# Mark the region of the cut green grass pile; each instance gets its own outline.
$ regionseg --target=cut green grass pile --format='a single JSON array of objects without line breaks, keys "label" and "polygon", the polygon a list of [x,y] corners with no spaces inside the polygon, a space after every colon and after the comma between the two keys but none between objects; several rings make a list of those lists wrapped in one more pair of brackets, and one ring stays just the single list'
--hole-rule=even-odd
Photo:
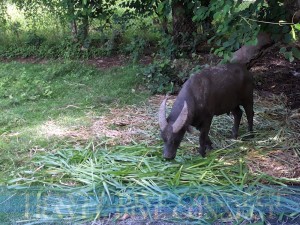
[{"label": "cut green grass pile", "polygon": [[[140,215],[151,218],[164,217],[177,219],[177,222],[188,221],[198,224],[217,224],[226,221],[230,224],[252,223],[256,221],[266,221],[271,212],[279,219],[292,218],[299,219],[300,211],[299,204],[300,188],[286,186],[286,184],[299,184],[300,180],[299,162],[299,125],[296,112],[291,112],[284,107],[284,98],[278,97],[262,98],[257,95],[255,102],[255,137],[251,139],[247,137],[245,117],[243,117],[239,140],[233,140],[229,138],[231,127],[233,123],[232,118],[226,115],[215,117],[210,133],[215,149],[207,154],[207,158],[203,158],[197,153],[198,141],[198,133],[187,134],[174,161],[163,160],[161,149],[162,145],[156,120],[161,96],[149,100],[149,105],[141,102],[148,94],[136,91],[140,82],[136,76],[138,68],[132,67],[102,71],[74,63],[66,64],[27,65],[16,63],[9,63],[0,68],[0,103],[4,113],[1,122],[0,145],[2,180],[9,188],[1,188],[0,202],[6,202],[6,205],[20,205],[21,212],[11,212],[12,218],[0,211],[0,220],[31,224],[62,223],[97,220],[119,214]],[[127,136],[121,135],[109,143],[109,137],[87,135],[88,139],[80,137],[73,139],[65,135],[70,129],[89,128],[96,124],[100,124],[96,131],[114,132],[118,134],[127,129],[131,131],[139,130],[139,136],[131,136],[126,145],[120,145]],[[32,88],[41,85],[38,90]],[[49,135],[52,131],[56,135]]]},{"label": "cut green grass pile", "polygon": [[[279,186],[283,181],[264,174],[255,175],[250,173],[245,162],[245,156],[250,149],[239,143],[227,149],[214,151],[205,159],[193,154],[181,151],[175,161],[166,161],[162,159],[160,146],[149,146],[137,145],[112,147],[105,149],[93,149],[93,142],[86,149],[66,149],[51,153],[39,154],[34,157],[32,167],[21,168],[16,179],[12,179],[9,183],[11,201],[13,202],[16,196],[31,196],[32,202],[32,211],[28,210],[28,215],[17,220],[41,224],[53,222],[66,223],[95,220],[95,221],[114,215],[120,216],[126,214],[151,218],[167,217],[180,223],[187,221],[204,224],[209,224],[219,221],[229,221],[233,224],[248,223],[260,220],[264,221],[271,214],[277,218],[299,218],[300,210],[298,203],[300,199],[300,189],[296,187]],[[266,181],[272,186],[263,185]]]}]

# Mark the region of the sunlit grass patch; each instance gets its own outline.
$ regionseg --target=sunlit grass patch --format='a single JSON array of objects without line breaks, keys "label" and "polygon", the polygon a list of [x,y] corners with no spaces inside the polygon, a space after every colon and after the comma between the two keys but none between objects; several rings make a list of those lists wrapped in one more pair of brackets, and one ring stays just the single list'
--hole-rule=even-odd
[{"label": "sunlit grass patch", "polygon": [[14,174],[16,168],[27,163],[35,149],[43,149],[49,151],[66,147],[71,147],[80,144],[85,144],[86,140],[93,139],[93,133],[89,133],[89,128],[93,123],[94,118],[100,116],[110,108],[115,105],[123,106],[126,104],[132,104],[142,102],[149,94],[145,91],[137,91],[141,83],[140,78],[136,76],[140,68],[131,65],[113,69],[101,70],[76,62],[69,62],[63,63],[53,62],[49,62],[42,64],[27,64],[12,62],[10,63],[0,63],[0,106],[1,110],[0,123],[0,142],[1,170],[5,179]]}]

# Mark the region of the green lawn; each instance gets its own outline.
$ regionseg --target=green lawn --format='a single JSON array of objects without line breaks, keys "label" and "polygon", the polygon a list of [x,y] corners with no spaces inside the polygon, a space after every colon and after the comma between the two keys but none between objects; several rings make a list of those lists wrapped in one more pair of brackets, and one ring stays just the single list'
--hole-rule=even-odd
[{"label": "green lawn", "polygon": [[23,166],[28,163],[29,157],[35,149],[45,149],[48,151],[63,148],[70,145],[67,140],[56,138],[48,138],[43,135],[43,128],[45,124],[53,121],[60,126],[62,130],[72,127],[89,126],[90,121],[87,115],[100,116],[111,106],[138,103],[146,99],[148,93],[144,91],[137,91],[141,83],[141,79],[137,75],[139,68],[135,66],[127,66],[120,68],[105,70],[100,70],[84,64],[76,62],[60,63],[55,62],[43,64],[26,64],[15,62],[10,63],[0,63],[0,107],[1,111],[0,122],[0,183],[11,176],[15,176],[14,172],[18,167]]}]

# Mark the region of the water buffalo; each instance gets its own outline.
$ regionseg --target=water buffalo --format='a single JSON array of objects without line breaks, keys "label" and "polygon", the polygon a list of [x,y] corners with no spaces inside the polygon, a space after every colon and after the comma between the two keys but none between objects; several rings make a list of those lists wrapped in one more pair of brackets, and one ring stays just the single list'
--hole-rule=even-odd
[{"label": "water buffalo", "polygon": [[219,115],[232,112],[234,119],[234,123],[232,131],[233,138],[237,138],[239,126],[242,115],[241,105],[244,109],[247,116],[248,124],[248,131],[253,132],[253,80],[252,76],[247,70],[245,65],[236,63],[232,63],[204,69],[199,73],[192,76],[185,82],[175,101],[169,116],[166,119],[166,104],[167,98],[162,102],[159,111],[159,123],[161,132],[161,136],[164,142],[163,156],[167,159],[174,159],[176,155],[176,151],[180,144],[186,131],[192,126],[196,127],[200,132],[199,140],[200,144],[199,153],[205,158],[206,148],[212,148],[212,143],[208,136],[212,120],[214,115]]}]

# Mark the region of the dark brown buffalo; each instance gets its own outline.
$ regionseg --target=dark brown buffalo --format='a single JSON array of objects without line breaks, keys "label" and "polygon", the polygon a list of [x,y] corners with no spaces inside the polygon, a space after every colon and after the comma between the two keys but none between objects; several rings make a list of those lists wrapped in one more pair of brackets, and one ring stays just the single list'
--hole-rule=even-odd
[{"label": "dark brown buffalo", "polygon": [[190,77],[183,86],[177,97],[170,114],[166,119],[166,98],[162,103],[159,110],[159,123],[161,131],[161,136],[164,142],[163,156],[167,159],[171,159],[175,158],[177,149],[190,125],[196,127],[200,132],[199,140],[200,144],[199,152],[204,158],[206,148],[211,148],[212,143],[208,136],[212,120],[214,115],[219,115],[232,112],[234,119],[234,125],[232,131],[234,138],[237,138],[239,126],[242,115],[242,111],[239,106],[243,106],[247,116],[249,132],[253,132],[253,78],[244,65],[240,64],[229,64],[208,68],[201,71],[201,72]]}]

